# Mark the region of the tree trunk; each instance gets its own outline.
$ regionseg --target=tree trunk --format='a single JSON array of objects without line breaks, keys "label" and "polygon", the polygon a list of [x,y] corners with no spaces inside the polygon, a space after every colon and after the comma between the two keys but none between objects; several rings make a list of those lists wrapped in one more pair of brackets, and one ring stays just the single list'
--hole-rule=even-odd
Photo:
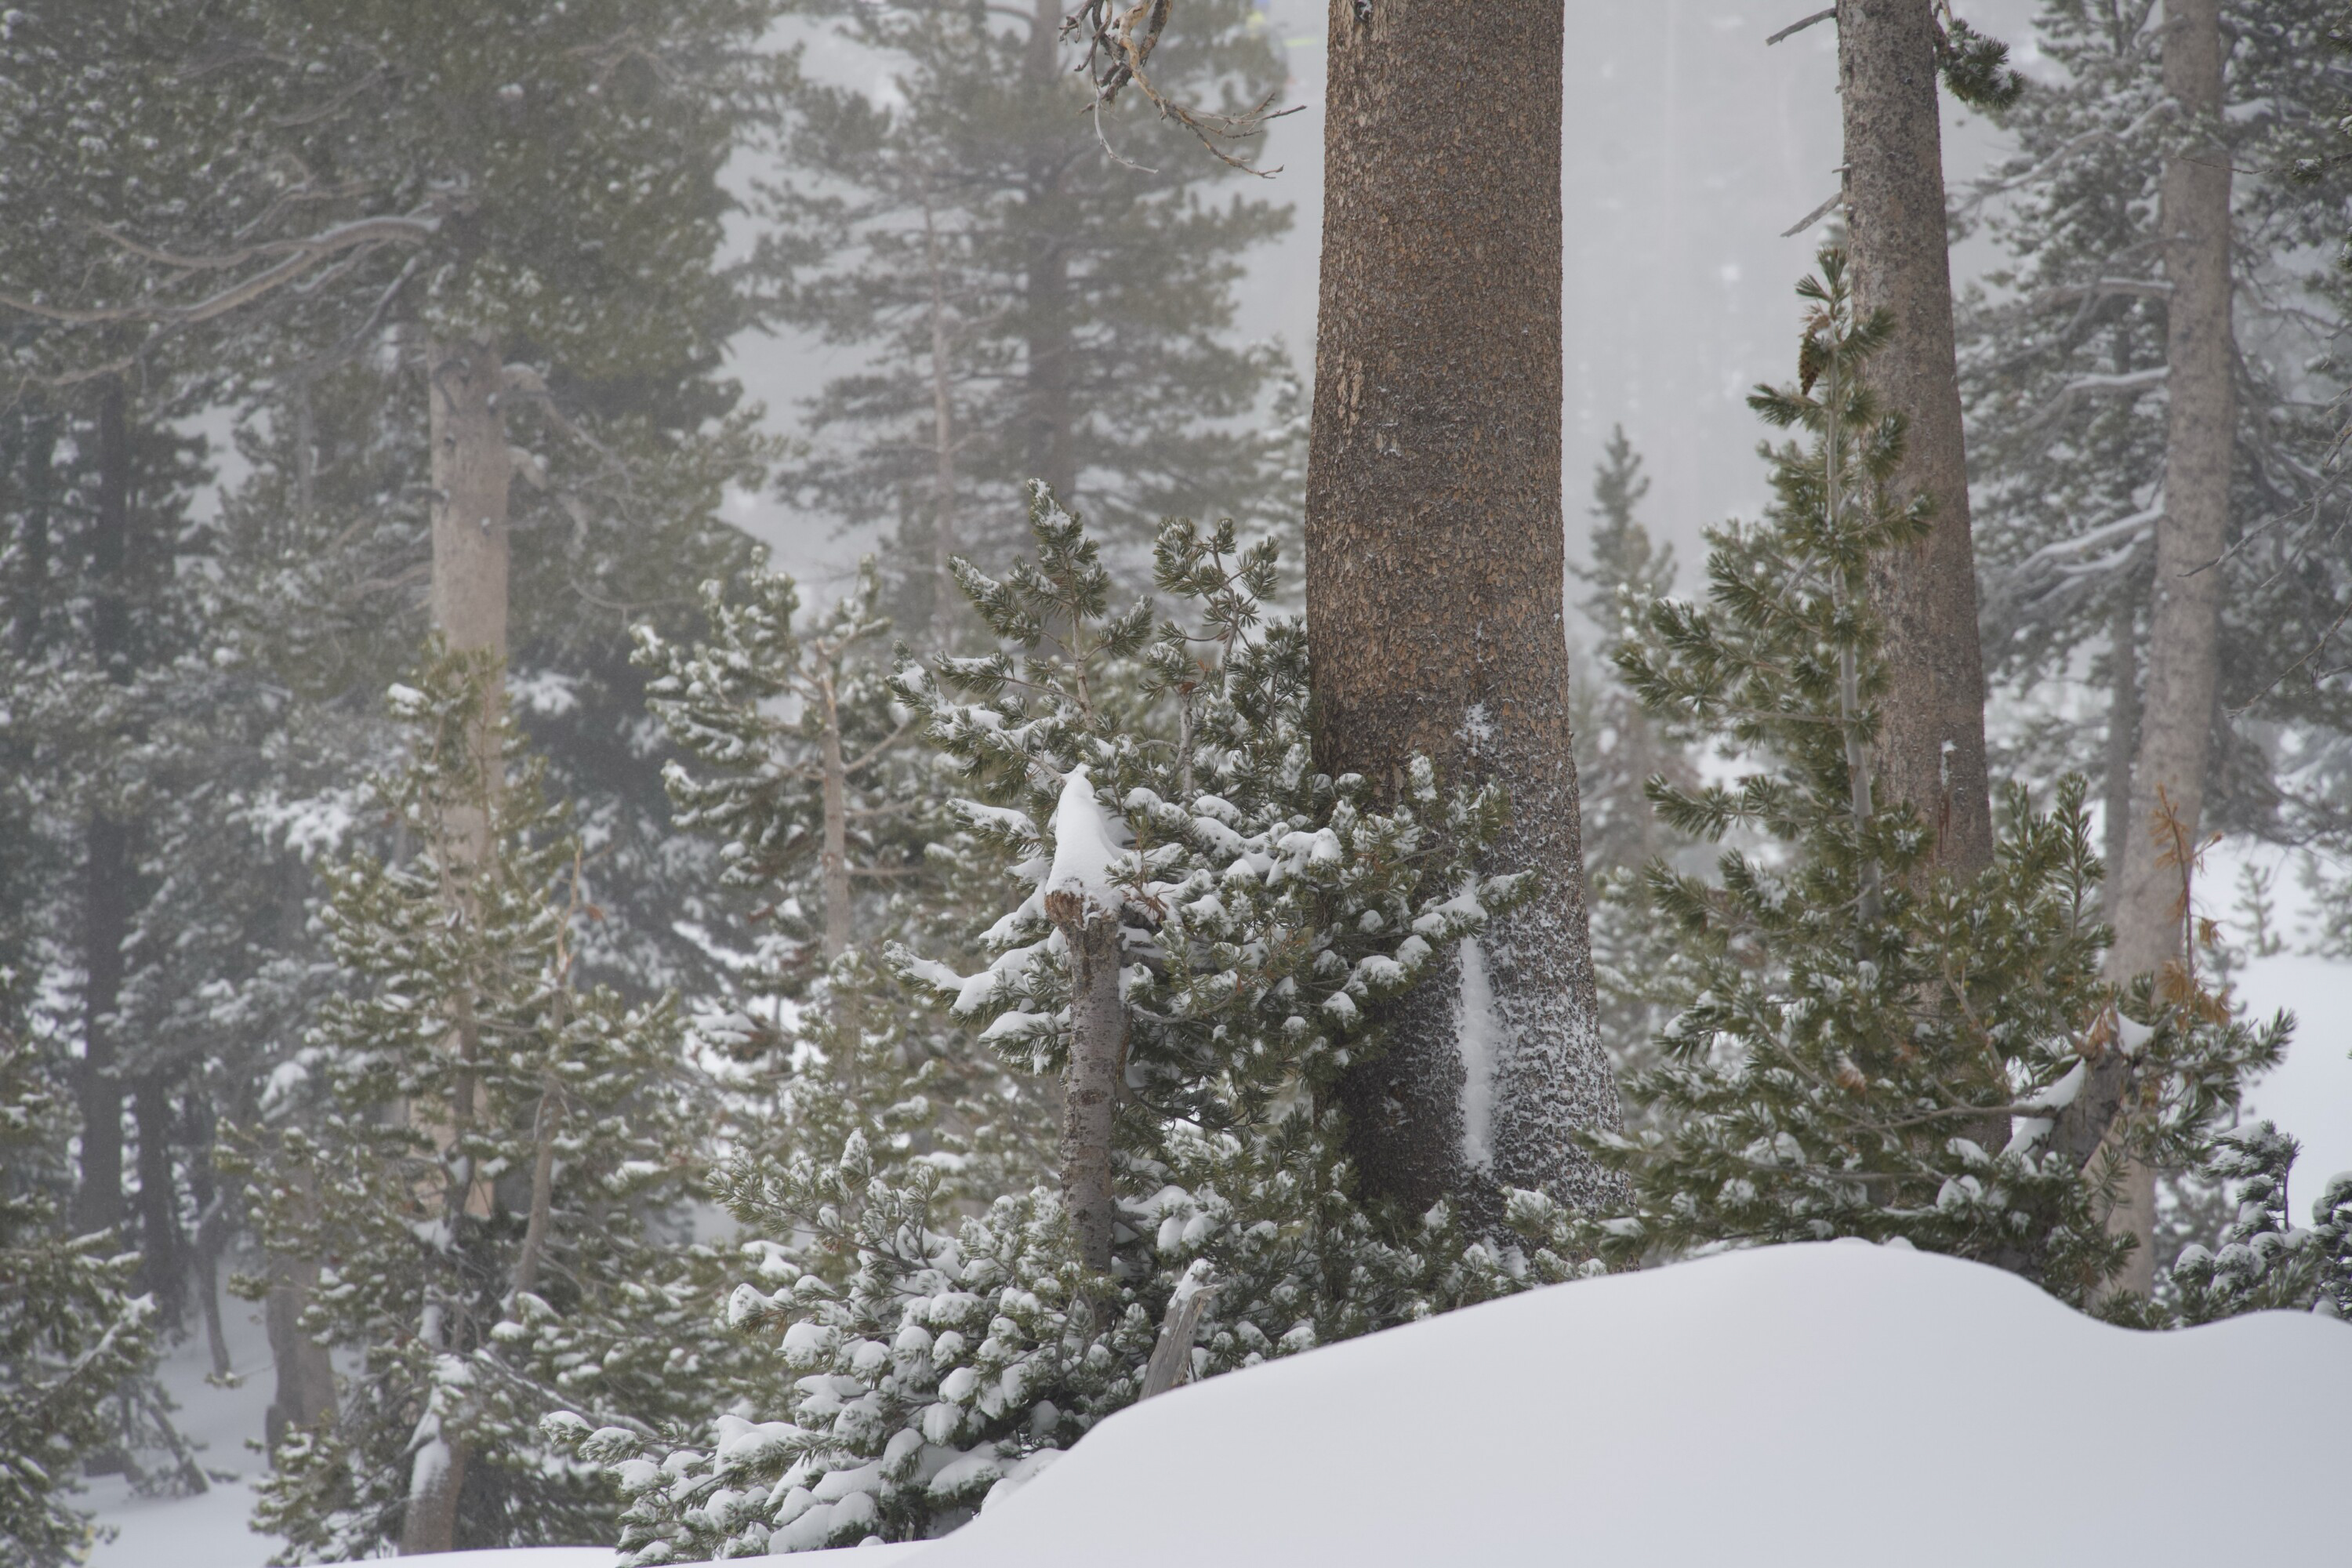
[{"label": "tree trunk", "polygon": [[159,1073],[148,1073],[135,1082],[132,1110],[137,1136],[138,1205],[141,1260],[138,1289],[155,1297],[162,1323],[174,1331],[182,1324],[186,1300],[187,1250],[179,1218],[176,1174],[171,1149],[172,1112],[167,1086]]},{"label": "tree trunk", "polygon": [[2137,617],[2141,597],[2136,574],[2127,567],[2125,581],[2118,585],[2117,601],[2112,610],[2109,709],[2104,803],[2104,859],[2115,880],[2108,885],[2109,902],[2115,898],[2132,824],[2131,779],[2140,725]]},{"label": "tree trunk", "polygon": [[1923,494],[1932,497],[1934,527],[1927,540],[1883,561],[1874,575],[1874,597],[1885,621],[1892,687],[1884,704],[1879,747],[1889,804],[1906,801],[1936,834],[1936,866],[1969,878],[1991,865],[1992,847],[1984,730],[1984,689],[1960,395],[1958,381],[1937,81],[1933,0],[1842,0],[1838,20],[1849,246],[1860,316],[1885,308],[1896,324],[1894,339],[1872,362],[1872,379],[1886,405],[1907,418],[1907,447],[1893,487],[1898,500]]},{"label": "tree trunk", "polygon": [[[264,1321],[274,1365],[276,1391],[265,1418],[266,1446],[273,1452],[291,1429],[312,1428],[332,1421],[338,1408],[331,1362],[326,1348],[302,1331],[299,1321],[317,1283],[320,1268],[317,1257],[278,1253],[269,1256],[270,1286],[264,1302]],[[306,1232],[316,1220],[315,1182],[308,1168],[297,1166],[288,1173],[303,1206],[302,1225]]]},{"label": "tree trunk", "polygon": [[[486,695],[476,753],[495,788],[498,725],[503,711],[503,664],[508,649],[509,545],[508,507],[511,464],[499,398],[504,390],[503,363],[494,342],[436,339],[428,342],[429,417],[433,489],[431,614],[434,626],[453,651],[487,652],[501,663],[500,674]],[[471,842],[477,855],[487,850],[488,822],[469,808],[460,808],[459,839]]]},{"label": "tree trunk", "polygon": [[[81,1170],[72,1214],[77,1230],[86,1232],[117,1228],[124,1218],[122,1119],[124,1090],[119,1073],[116,1017],[125,970],[122,949],[134,918],[132,829],[99,804],[85,829],[83,934],[84,1056],[75,1078],[81,1127]],[[93,658],[100,670],[116,684],[128,684],[131,675],[129,570],[132,465],[125,392],[119,380],[109,378],[100,394],[97,429],[98,481],[90,550]]]},{"label": "tree trunk", "polygon": [[399,1555],[407,1556],[456,1551],[458,1504],[468,1458],[463,1445],[443,1436],[436,1431],[424,1441],[412,1458],[410,1489],[403,1519]]},{"label": "tree trunk", "polygon": [[[2144,702],[2131,784],[2131,808],[2113,915],[2116,936],[2108,970],[2118,980],[2185,960],[2176,904],[2181,891],[2181,871],[2157,864],[2161,848],[2149,823],[2165,802],[2194,838],[2199,832],[2217,684],[2220,571],[2213,565],[2226,546],[2236,417],[2230,271],[2231,170],[2221,134],[2224,59],[2217,0],[2166,0],[2162,47],[2165,85],[2179,111],[2160,192],[2160,228],[2168,281],[2168,403],[2163,517],[2158,524]],[[2110,1227],[2129,1230],[2141,1243],[2121,1286],[2144,1292],[2153,1282],[2153,1172],[2134,1163]]]},{"label": "tree trunk", "polygon": [[1060,1152],[1063,1193],[1087,1267],[1098,1274],[1111,1267],[1116,1217],[1111,1157],[1114,1119],[1126,1048],[1126,1016],[1119,989],[1121,942],[1118,913],[1099,908],[1082,892],[1057,890],[1046,894],[1045,910],[1067,943],[1073,978],[1071,1047],[1065,1080],[1064,1116]]},{"label": "tree trunk", "polygon": [[14,419],[18,438],[20,530],[17,539],[16,575],[10,586],[11,648],[19,660],[30,660],[41,645],[51,567],[51,520],[54,502],[56,425],[54,417],[36,405],[20,410]]},{"label": "tree trunk", "polygon": [[[1062,214],[1069,199],[1060,188],[1067,154],[1063,137],[1056,133],[1039,142],[1031,151],[1025,199],[1026,268],[1023,307],[1025,368],[1024,426],[1028,477],[1044,480],[1064,505],[1076,508],[1077,479],[1074,431],[1074,346],[1071,341],[1069,258],[1064,240],[1067,224]],[[1060,79],[1056,47],[1066,0],[1037,0],[1024,68],[1032,89],[1048,92]]]},{"label": "tree trunk", "polygon": [[950,565],[956,551],[956,497],[955,430],[945,282],[930,196],[927,189],[923,200],[926,258],[929,285],[929,327],[934,460],[934,510],[931,572],[931,634],[937,647],[945,651],[950,645],[959,595]]},{"label": "tree trunk", "polygon": [[1536,901],[1503,918],[1395,1009],[1386,1052],[1346,1074],[1339,1091],[1363,1193],[1417,1212],[1448,1196],[1491,1212],[1498,1184],[1541,1188],[1580,1206],[1613,1198],[1618,1184],[1574,1144],[1572,1132],[1620,1127],[1618,1095],[1598,1036],[1580,859],[1564,621],[1560,447],[1561,0],[1506,0],[1482,6],[1334,0],[1329,8],[1325,224],[1307,510],[1307,599],[1318,711],[1318,767],[1365,775],[1393,795],[1413,754],[1428,754],[1449,783],[1497,782],[1509,792],[1512,816],[1488,868],[1540,872]]},{"label": "tree trunk", "polygon": [[846,838],[846,766],[843,750],[837,697],[832,672],[820,675],[818,695],[823,708],[822,767],[823,839],[820,854],[821,891],[824,903],[823,952],[828,965],[848,950],[852,930],[851,881]]}]

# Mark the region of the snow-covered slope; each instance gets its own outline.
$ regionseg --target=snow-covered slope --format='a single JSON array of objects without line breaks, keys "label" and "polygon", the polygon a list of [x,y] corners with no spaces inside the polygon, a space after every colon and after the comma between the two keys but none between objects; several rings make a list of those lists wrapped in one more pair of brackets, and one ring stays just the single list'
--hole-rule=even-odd
[{"label": "snow-covered slope", "polygon": [[1117,1560],[1124,1568],[1258,1568],[1330,1563],[1366,1568],[1584,1563],[1667,1568],[1772,1565],[2195,1564],[2241,1561],[2254,1542],[2264,1563],[2345,1562],[2340,1489],[2352,1471],[2352,1326],[2276,1313],[2175,1334],[2135,1334],[2080,1318],[2012,1276],[1950,1259],[1848,1243],[1761,1250],[1533,1292],[1181,1390],[1112,1418],[1035,1481],[956,1534],[912,1554],[918,1568],[1037,1568]]}]

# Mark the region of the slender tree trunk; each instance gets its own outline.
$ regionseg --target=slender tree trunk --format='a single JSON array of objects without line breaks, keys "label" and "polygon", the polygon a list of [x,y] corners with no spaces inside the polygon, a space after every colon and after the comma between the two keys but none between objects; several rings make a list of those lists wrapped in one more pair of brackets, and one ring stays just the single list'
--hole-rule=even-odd
[{"label": "slender tree trunk", "polygon": [[950,647],[958,594],[950,565],[956,552],[956,501],[955,427],[944,269],[940,252],[933,207],[927,189],[923,203],[926,258],[930,289],[929,325],[934,461],[934,516],[932,547],[932,637],[941,650]]},{"label": "slender tree trunk", "polygon": [[[510,458],[500,405],[505,387],[503,361],[494,340],[436,338],[427,344],[433,489],[431,607],[434,625],[453,651],[488,653],[502,667],[485,694],[474,748],[480,773],[481,804],[453,807],[447,824],[454,848],[478,860],[490,853],[491,806],[499,786],[499,724],[503,712],[503,662],[508,651]],[[458,1498],[470,1458],[463,1442],[441,1427],[436,1417],[411,1457],[411,1488],[400,1537],[402,1555],[456,1550]],[[446,1150],[475,1114],[476,1080],[470,1068],[477,1046],[469,996],[462,994],[448,1047],[466,1064],[455,1077],[449,1126],[435,1131]],[[446,1349],[467,1348],[462,1289],[450,1280],[427,1310],[426,1336]],[[446,1171],[445,1207],[453,1237],[467,1215],[488,1212],[487,1184],[453,1180]]]},{"label": "slender tree trunk", "polygon": [[[435,339],[428,344],[431,467],[433,490],[431,616],[434,626],[453,650],[488,652],[502,662],[508,651],[509,543],[508,499],[512,468],[499,395],[504,392],[503,364],[494,342]],[[496,726],[502,710],[502,691],[495,686],[485,707],[480,744],[486,763],[494,757]]]},{"label": "slender tree trunk", "polygon": [[1876,574],[1875,599],[1885,620],[1892,688],[1885,700],[1879,748],[1889,799],[1908,803],[1936,835],[1936,865],[1969,878],[1987,868],[1993,858],[1984,731],[1984,689],[1961,407],[1958,381],[1936,68],[1934,0],[1842,0],[1838,17],[1847,214],[1858,315],[1887,309],[1897,328],[1893,342],[1873,360],[1873,380],[1887,405],[1908,420],[1907,452],[1893,485],[1898,498],[1932,497],[1935,527],[1926,541],[1885,561]]},{"label": "slender tree trunk", "polygon": [[1545,1188],[1575,1205],[1606,1200],[1617,1184],[1573,1143],[1574,1131],[1616,1130],[1622,1111],[1598,1033],[1580,857],[1564,622],[1560,447],[1561,0],[1502,0],[1485,5],[1336,0],[1329,5],[1325,217],[1307,511],[1307,599],[1318,706],[1318,767],[1365,775],[1393,795],[1413,754],[1428,754],[1448,782],[1495,781],[1509,791],[1512,816],[1488,868],[1539,872],[1538,899],[1495,924],[1395,1010],[1387,1050],[1347,1073],[1339,1091],[1363,1191],[1417,1211],[1448,1196],[1490,1212],[1499,1184]]},{"label": "slender tree trunk", "polygon": [[140,1289],[154,1296],[163,1322],[176,1331],[182,1321],[186,1303],[187,1249],[180,1223],[176,1175],[171,1144],[173,1117],[167,1085],[160,1073],[148,1073],[136,1079],[131,1107],[137,1134],[138,1207],[141,1254]]},{"label": "slender tree trunk", "polygon": [[51,565],[51,519],[54,503],[56,426],[54,418],[37,405],[16,416],[19,443],[21,529],[16,542],[16,578],[11,584],[10,633],[12,650],[19,659],[29,659],[41,645]]},{"label": "slender tree trunk", "polygon": [[[89,816],[85,830],[83,932],[85,1051],[76,1079],[81,1128],[81,1171],[73,1212],[77,1230],[115,1229],[124,1218],[122,1119],[124,1087],[119,1073],[116,1016],[125,973],[122,948],[134,918],[132,828],[100,805]],[[132,467],[126,395],[119,380],[109,379],[100,394],[97,424],[98,482],[90,554],[93,656],[100,669],[116,684],[128,684],[131,675],[129,570]]]},{"label": "slender tree trunk", "polygon": [[848,950],[852,931],[851,882],[847,847],[846,766],[843,749],[837,695],[831,672],[820,676],[818,695],[824,710],[821,749],[823,834],[820,859],[821,891],[824,901],[824,955],[829,964]]},{"label": "slender tree trunk", "polygon": [[[1076,506],[1073,344],[1065,210],[1070,199],[1060,188],[1066,154],[1059,135],[1043,141],[1030,153],[1024,220],[1027,250],[1024,312],[1025,349],[1024,441],[1029,477],[1043,479],[1066,506]],[[1025,75],[1035,90],[1048,90],[1060,80],[1055,46],[1065,9],[1064,0],[1037,0],[1024,67]]]},{"label": "slender tree trunk", "polygon": [[1045,896],[1045,911],[1068,945],[1073,977],[1072,1040],[1065,1083],[1063,1129],[1060,1148],[1063,1193],[1087,1267],[1100,1274],[1111,1266],[1116,1217],[1111,1156],[1117,1095],[1125,1064],[1126,1015],[1119,990],[1121,943],[1118,914],[1097,907],[1082,893],[1058,889]]},{"label": "slender tree trunk", "polygon": [[[299,1321],[316,1286],[321,1268],[314,1253],[305,1248],[305,1255],[272,1254],[269,1259],[270,1286],[264,1300],[264,1321],[276,1374],[274,1396],[265,1418],[266,1444],[273,1453],[290,1430],[313,1428],[334,1420],[337,1403],[331,1362],[326,1348],[302,1331]],[[302,1208],[301,1224],[306,1232],[317,1221],[315,1180],[307,1167],[297,1167],[288,1173]]]},{"label": "slender tree trunk", "polygon": [[2132,824],[2131,779],[2140,725],[2137,617],[2141,595],[2134,575],[2118,588],[2116,605],[2112,608],[2109,710],[2104,795],[2104,858],[2113,879],[2108,886],[2109,900],[2116,896]]},{"label": "slender tree trunk", "polygon": [[[2163,40],[2164,82],[2179,112],[2162,176],[2159,219],[2168,282],[2168,398],[2164,516],[2158,524],[2145,696],[2131,784],[2131,807],[2114,912],[2110,973],[2119,980],[2184,960],[2176,905],[2181,890],[2180,869],[2157,864],[2160,847],[2149,825],[2162,800],[2196,837],[2200,826],[2218,678],[2220,570],[2214,565],[2228,542],[2230,486],[2236,426],[2231,268],[2231,171],[2221,128],[2224,58],[2217,0],[2166,0]],[[2122,1286],[2143,1291],[2152,1286],[2154,1172],[2134,1163],[2111,1227],[2129,1230],[2141,1243]]]}]

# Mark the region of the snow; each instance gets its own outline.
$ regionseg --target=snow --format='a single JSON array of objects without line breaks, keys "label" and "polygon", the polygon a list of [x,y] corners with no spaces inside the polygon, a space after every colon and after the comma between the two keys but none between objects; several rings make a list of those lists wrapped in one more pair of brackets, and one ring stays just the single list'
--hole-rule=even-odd
[{"label": "snow", "polygon": [[1849,1242],[1763,1249],[1531,1292],[1182,1388],[1110,1418],[1045,1476],[910,1560],[920,1568],[993,1568],[1095,1561],[1111,1541],[1125,1568],[1269,1568],[1318,1562],[1376,1568],[1595,1563],[1657,1567],[2021,1564],[2129,1562],[2161,1568],[2243,1560],[2250,1521],[2207,1484],[2242,1465],[2248,1434],[2262,1435],[2263,1561],[2340,1561],[2335,1500],[2352,1453],[2352,1329],[2309,1316],[2269,1313],[2178,1333],[2137,1334],[2082,1318],[2011,1275],[1946,1258]]},{"label": "snow", "polygon": [[1465,938],[1459,946],[1459,992],[1454,1031],[1464,1068],[1462,1141],[1464,1159],[1473,1169],[1491,1169],[1493,1163],[1492,1124],[1497,1068],[1506,1040],[1504,1026],[1496,1015],[1493,990],[1483,949],[1475,938]]},{"label": "snow", "polygon": [[1135,858],[1119,842],[1123,836],[1102,807],[1085,763],[1070,768],[1049,826],[1055,840],[1053,859],[1042,887],[1042,891],[1076,890],[1098,909],[1116,910],[1123,904],[1118,879],[1135,865]]}]

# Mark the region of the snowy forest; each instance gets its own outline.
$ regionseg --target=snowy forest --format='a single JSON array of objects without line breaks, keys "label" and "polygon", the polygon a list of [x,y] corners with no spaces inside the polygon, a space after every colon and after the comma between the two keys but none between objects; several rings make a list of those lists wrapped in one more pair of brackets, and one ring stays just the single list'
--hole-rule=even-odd
[{"label": "snowy forest", "polygon": [[[628,1567],[953,1537],[1135,1407],[1201,1395],[1365,1336],[1779,1247],[1853,1239],[1997,1271],[2053,1313],[2161,1348],[2252,1314],[2352,1315],[2352,9],[2334,0],[18,0],[0,20],[0,1562],[240,1568],[499,1548],[597,1546]],[[2257,1383],[2287,1400],[2352,1376],[2352,1332],[2327,1322]],[[2092,1415],[2011,1432],[2014,1485],[2040,1489]],[[2169,1478],[2225,1495],[2266,1460],[2241,1430],[2237,1472]],[[1791,197],[1742,148],[1797,149]],[[1986,1368],[1976,1399],[2025,1406],[2026,1389]],[[2352,1466],[2352,1411],[2311,1442]]]}]

